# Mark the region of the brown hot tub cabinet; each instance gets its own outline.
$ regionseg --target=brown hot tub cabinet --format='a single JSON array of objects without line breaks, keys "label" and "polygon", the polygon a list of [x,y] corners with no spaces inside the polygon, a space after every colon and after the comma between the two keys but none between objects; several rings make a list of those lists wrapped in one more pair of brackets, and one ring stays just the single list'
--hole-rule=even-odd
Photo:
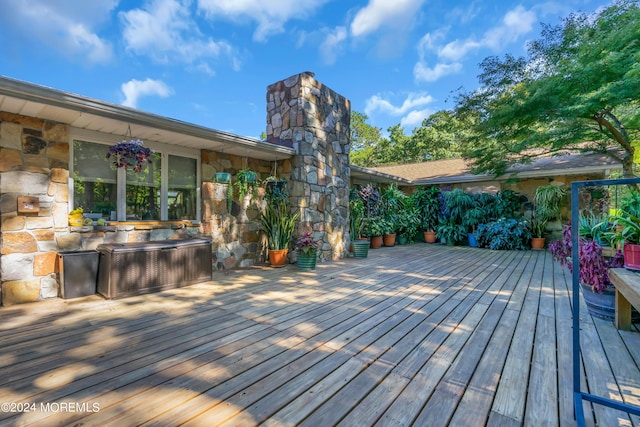
[{"label": "brown hot tub cabinet", "polygon": [[212,249],[211,239],[187,239],[185,240],[170,240],[146,242],[102,244],[97,248],[100,254],[97,291],[106,298],[118,298],[154,292],[188,285],[210,280],[212,275],[212,263],[211,259]]}]

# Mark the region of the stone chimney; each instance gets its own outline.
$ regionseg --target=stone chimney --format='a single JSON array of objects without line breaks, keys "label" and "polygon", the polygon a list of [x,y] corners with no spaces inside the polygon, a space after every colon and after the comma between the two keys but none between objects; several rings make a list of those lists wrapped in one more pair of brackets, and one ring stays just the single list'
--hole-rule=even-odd
[{"label": "stone chimney", "polygon": [[312,230],[316,238],[322,241],[322,259],[342,259],[347,252],[349,241],[349,200],[350,178],[349,156],[350,148],[350,101],[316,80],[312,72],[304,72],[267,86],[267,142],[295,148],[297,154],[292,160],[292,169],[289,190],[291,207],[301,212],[298,234]]}]

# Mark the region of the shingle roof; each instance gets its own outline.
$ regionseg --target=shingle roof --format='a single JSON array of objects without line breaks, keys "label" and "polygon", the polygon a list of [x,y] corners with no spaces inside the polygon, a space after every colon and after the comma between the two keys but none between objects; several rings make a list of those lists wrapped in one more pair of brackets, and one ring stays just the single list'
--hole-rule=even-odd
[{"label": "shingle roof", "polygon": [[[530,176],[555,175],[571,175],[579,173],[600,172],[609,169],[621,169],[621,163],[609,155],[598,153],[575,153],[541,158],[531,163],[519,165],[509,168],[504,178],[516,174],[523,177]],[[479,181],[489,179],[494,179],[494,177],[486,174],[476,175],[471,173],[471,166],[463,159],[447,159],[426,162],[387,166],[383,166],[371,168],[375,171],[397,176],[416,182],[458,182]]]}]

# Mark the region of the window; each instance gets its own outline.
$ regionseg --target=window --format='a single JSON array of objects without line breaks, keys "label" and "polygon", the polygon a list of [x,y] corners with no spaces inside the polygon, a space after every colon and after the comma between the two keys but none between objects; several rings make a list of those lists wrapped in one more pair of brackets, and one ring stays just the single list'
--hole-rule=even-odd
[{"label": "window", "polygon": [[[154,150],[153,159],[141,172],[136,173],[130,170],[115,170],[106,158],[110,144],[77,140],[73,141],[73,169],[72,173],[73,197],[73,207],[82,207],[85,213],[91,213],[99,217],[114,220],[199,220],[198,170],[199,160],[197,153],[192,151],[184,154],[169,153],[168,150],[178,150],[177,147],[154,146],[145,144]],[[117,200],[120,194],[123,200]]]}]

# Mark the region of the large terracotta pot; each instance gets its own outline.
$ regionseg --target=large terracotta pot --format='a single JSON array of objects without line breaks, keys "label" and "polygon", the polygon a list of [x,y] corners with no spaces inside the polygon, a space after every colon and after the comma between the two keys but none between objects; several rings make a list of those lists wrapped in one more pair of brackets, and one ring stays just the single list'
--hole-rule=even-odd
[{"label": "large terracotta pot", "polygon": [[370,246],[372,249],[376,249],[382,247],[383,241],[383,237],[381,236],[372,236],[370,239]]},{"label": "large terracotta pot", "polygon": [[534,250],[540,250],[544,249],[545,242],[545,238],[539,238],[535,237],[531,239],[531,248]]},{"label": "large terracotta pot", "polygon": [[268,254],[270,263],[272,267],[282,267],[286,265],[288,249],[280,250],[273,250],[269,249]]},{"label": "large terracotta pot", "polygon": [[625,243],[623,248],[624,266],[625,268],[633,270],[640,270],[640,245],[636,244]]},{"label": "large terracotta pot", "polygon": [[393,234],[387,234],[383,235],[383,242],[384,246],[394,246],[395,244],[396,235],[395,233]]},{"label": "large terracotta pot", "polygon": [[434,231],[424,231],[424,238],[426,243],[435,243],[437,239],[436,238],[436,232]]}]

